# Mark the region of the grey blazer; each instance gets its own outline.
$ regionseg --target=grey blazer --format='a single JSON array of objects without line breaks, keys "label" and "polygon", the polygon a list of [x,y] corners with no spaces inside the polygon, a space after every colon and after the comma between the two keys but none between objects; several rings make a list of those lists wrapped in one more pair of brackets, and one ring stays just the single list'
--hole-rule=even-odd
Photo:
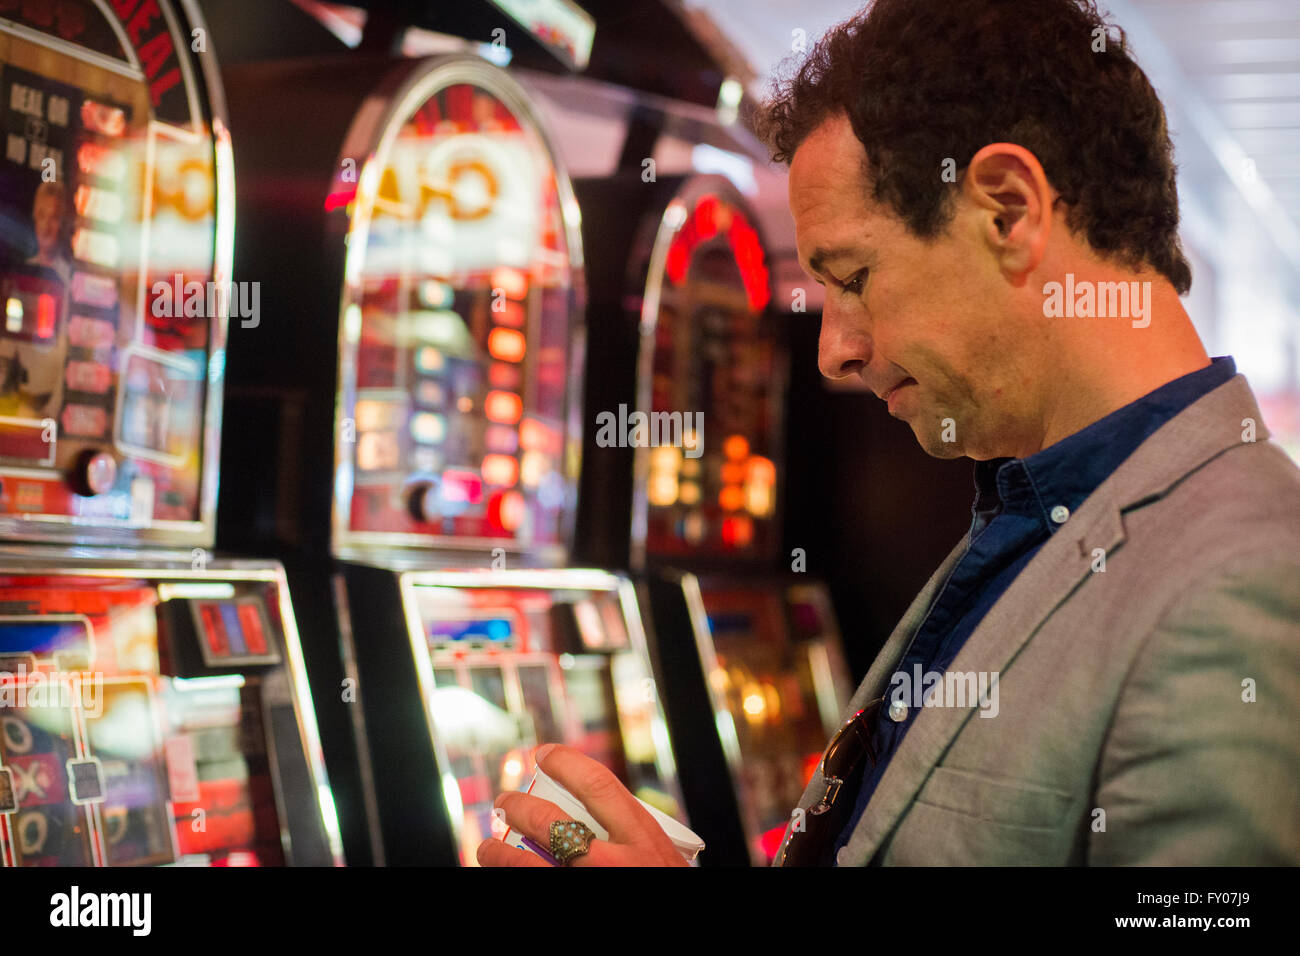
[{"label": "grey blazer", "polygon": [[[1048,540],[979,624],[951,666],[952,672],[997,672],[996,717],[979,717],[979,705],[923,707],[890,763],[839,860],[841,865],[931,865],[1300,864],[1300,471],[1265,431],[1255,397],[1239,374],[1174,417],[1143,443]],[[870,699],[891,693],[889,678],[967,542],[962,540],[906,611],[842,716],[846,719]],[[816,803],[825,789],[818,772],[799,802],[804,809]]]}]

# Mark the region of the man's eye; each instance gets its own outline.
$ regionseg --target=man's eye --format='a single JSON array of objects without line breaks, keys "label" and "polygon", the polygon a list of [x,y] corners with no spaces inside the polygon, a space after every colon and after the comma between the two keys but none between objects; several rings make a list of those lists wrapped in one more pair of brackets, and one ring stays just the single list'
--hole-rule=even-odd
[{"label": "man's eye", "polygon": [[862,291],[862,287],[868,274],[868,270],[864,269],[852,276],[841,284],[843,289],[848,293],[856,295]]}]

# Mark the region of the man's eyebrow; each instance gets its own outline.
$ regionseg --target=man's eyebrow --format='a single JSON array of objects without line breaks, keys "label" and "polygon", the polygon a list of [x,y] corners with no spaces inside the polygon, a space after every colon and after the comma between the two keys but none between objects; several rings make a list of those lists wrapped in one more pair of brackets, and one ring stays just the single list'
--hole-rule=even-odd
[{"label": "man's eyebrow", "polygon": [[824,273],[826,263],[831,260],[854,254],[857,250],[850,246],[839,246],[828,249],[822,248],[815,249],[809,260],[810,269],[816,273]]}]

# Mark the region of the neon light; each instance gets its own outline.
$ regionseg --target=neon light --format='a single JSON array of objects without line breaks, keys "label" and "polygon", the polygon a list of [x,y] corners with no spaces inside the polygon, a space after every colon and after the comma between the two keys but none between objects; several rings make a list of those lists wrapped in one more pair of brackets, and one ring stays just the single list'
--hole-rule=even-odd
[{"label": "neon light", "polygon": [[485,482],[490,485],[508,487],[515,485],[519,476],[519,461],[512,456],[501,454],[489,454],[484,457],[481,468],[482,475]]},{"label": "neon light", "polygon": [[516,365],[501,363],[492,363],[489,367],[488,377],[490,386],[499,389],[518,389],[522,382],[522,370]]},{"label": "neon light", "polygon": [[126,161],[122,154],[92,142],[85,142],[79,147],[77,155],[78,166],[83,173],[113,180],[121,180],[126,168]]},{"label": "neon light", "polygon": [[522,402],[520,397],[514,393],[502,391],[491,391],[487,394],[484,404],[484,410],[487,417],[490,421],[502,424],[517,424],[522,416]]},{"label": "neon light", "polygon": [[681,503],[687,506],[693,506],[699,503],[702,496],[702,492],[700,487],[697,483],[690,481],[684,481],[680,484],[678,496]]},{"label": "neon light", "polygon": [[679,490],[677,478],[674,473],[658,471],[650,475],[647,486],[647,497],[651,505],[659,507],[665,507],[670,506],[678,500]]},{"label": "neon light", "polygon": [[504,266],[500,266],[492,270],[490,280],[494,293],[499,288],[508,299],[521,300],[527,296],[529,283],[528,276],[521,270]]},{"label": "neon light", "polygon": [[43,293],[38,296],[37,303],[37,317],[36,338],[47,339],[53,337],[55,330],[57,317],[56,310],[56,299],[53,295]]},{"label": "neon light", "polygon": [[721,534],[724,544],[730,547],[740,548],[748,546],[752,542],[753,536],[753,521],[747,516],[741,515],[724,518],[722,523]]},{"label": "neon light", "polygon": [[534,451],[525,451],[521,459],[521,483],[526,487],[533,488],[538,487],[545,476],[551,469],[549,458],[540,452]]},{"label": "neon light", "polygon": [[498,492],[489,502],[488,509],[489,520],[496,525],[504,530],[513,532],[519,528],[526,515],[526,504],[522,495],[517,491]]},{"label": "neon light", "polygon": [[511,329],[501,328],[495,328],[488,335],[488,351],[493,358],[507,362],[521,362],[525,356],[526,348],[526,341],[522,333]]},{"label": "neon light", "polygon": [[742,461],[749,456],[750,448],[748,440],[742,435],[731,435],[726,438],[723,445],[724,456],[731,461]]},{"label": "neon light", "polygon": [[478,504],[482,499],[483,486],[481,478],[478,474],[463,470],[449,469],[443,473],[439,496],[444,502],[453,503]]}]

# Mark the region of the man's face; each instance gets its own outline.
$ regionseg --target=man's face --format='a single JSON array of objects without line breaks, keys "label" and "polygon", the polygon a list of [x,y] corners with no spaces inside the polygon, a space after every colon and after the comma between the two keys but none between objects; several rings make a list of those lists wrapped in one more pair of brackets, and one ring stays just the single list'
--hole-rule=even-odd
[{"label": "man's face", "polygon": [[60,237],[61,215],[60,205],[57,196],[47,193],[37,196],[33,210],[34,229],[38,244],[39,254],[43,259],[50,259],[57,255]]},{"label": "man's face", "polygon": [[[956,215],[945,231],[933,241],[915,238],[891,209],[872,200],[863,170],[865,151],[842,113],[823,122],[797,149],[790,167],[789,196],[801,266],[827,288],[819,345],[819,367],[829,379],[859,377],[879,397],[888,399],[890,415],[908,421],[924,451],[939,458],[968,455],[979,460],[1014,453],[1033,433],[1034,383],[1042,375],[1030,326],[1017,316],[1017,298],[983,236],[989,213],[962,198],[958,183]],[[936,159],[934,176],[943,172]]]}]

